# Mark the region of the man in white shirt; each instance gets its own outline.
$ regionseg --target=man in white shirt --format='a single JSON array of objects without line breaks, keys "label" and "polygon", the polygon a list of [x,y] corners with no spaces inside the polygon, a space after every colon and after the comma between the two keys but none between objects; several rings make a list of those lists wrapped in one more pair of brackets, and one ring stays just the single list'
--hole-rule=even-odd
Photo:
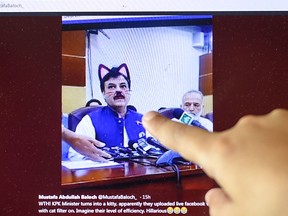
[{"label": "man in white shirt", "polygon": [[203,95],[201,91],[194,90],[190,90],[183,95],[182,99],[182,103],[181,108],[186,112],[195,116],[195,120],[199,121],[203,127],[205,127],[208,131],[212,132],[213,130],[213,123],[209,120],[205,118],[201,117],[204,105],[203,102]]}]

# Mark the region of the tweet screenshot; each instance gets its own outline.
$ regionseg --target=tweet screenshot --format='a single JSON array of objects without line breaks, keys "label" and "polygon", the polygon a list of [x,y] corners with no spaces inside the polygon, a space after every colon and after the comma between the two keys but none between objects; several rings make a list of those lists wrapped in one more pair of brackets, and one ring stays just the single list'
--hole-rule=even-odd
[{"label": "tweet screenshot", "polygon": [[197,164],[186,160],[179,154],[167,148],[148,132],[142,125],[142,115],[153,110],[174,121],[213,132],[212,56],[213,52],[213,32],[211,15],[165,15],[139,16],[62,16],[62,134],[67,130],[77,136],[89,137],[90,151],[85,151],[75,146],[64,134],[62,138],[62,195],[44,194],[39,195],[39,213],[128,214],[193,214],[197,212],[208,212],[208,208],[204,200],[204,191],[215,184],[203,172]]}]

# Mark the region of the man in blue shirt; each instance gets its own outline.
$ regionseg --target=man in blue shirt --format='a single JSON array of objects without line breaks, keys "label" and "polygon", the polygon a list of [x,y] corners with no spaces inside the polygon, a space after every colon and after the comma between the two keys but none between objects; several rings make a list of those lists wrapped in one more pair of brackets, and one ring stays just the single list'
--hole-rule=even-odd
[{"label": "man in blue shirt", "polygon": [[[118,67],[114,67],[110,69],[104,65],[100,64],[99,66],[98,73],[100,81],[100,87],[107,106],[96,109],[87,115],[81,120],[76,129],[76,133],[82,134],[96,139],[100,145],[104,143],[106,147],[111,147],[115,146],[128,147],[128,142],[137,140],[147,133],[141,123],[143,115],[127,108],[130,98],[130,90],[131,86],[130,75],[126,64],[122,64]],[[85,157],[70,148],[68,157],[72,160],[84,159]]]}]

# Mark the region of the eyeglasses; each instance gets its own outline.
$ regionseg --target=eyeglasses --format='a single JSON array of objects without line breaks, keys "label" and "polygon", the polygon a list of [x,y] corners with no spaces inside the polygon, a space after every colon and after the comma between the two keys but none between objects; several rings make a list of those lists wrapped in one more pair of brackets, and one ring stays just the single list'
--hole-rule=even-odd
[{"label": "eyeglasses", "polygon": [[192,104],[194,106],[192,107],[199,108],[201,107],[201,104],[199,103],[185,103],[184,106],[187,107],[191,107]]}]

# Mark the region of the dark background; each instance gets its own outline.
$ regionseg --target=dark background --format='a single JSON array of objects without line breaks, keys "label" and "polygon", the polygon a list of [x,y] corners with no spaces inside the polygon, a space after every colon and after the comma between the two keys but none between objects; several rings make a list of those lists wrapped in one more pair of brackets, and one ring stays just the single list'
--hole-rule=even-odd
[{"label": "dark background", "polygon": [[[1,198],[0,215],[38,215],[38,194],[46,195],[61,194],[61,144],[61,51],[61,17],[46,16],[13,16],[7,17],[1,16],[0,21],[0,101],[1,183]],[[288,108],[288,95],[287,91],[288,81],[288,39],[288,16],[279,16],[267,15],[248,16],[244,15],[235,16],[229,15],[213,17],[214,48],[213,53],[213,73],[215,130],[220,131],[228,128],[234,125],[240,117],[246,114],[264,114],[275,108]]]}]

